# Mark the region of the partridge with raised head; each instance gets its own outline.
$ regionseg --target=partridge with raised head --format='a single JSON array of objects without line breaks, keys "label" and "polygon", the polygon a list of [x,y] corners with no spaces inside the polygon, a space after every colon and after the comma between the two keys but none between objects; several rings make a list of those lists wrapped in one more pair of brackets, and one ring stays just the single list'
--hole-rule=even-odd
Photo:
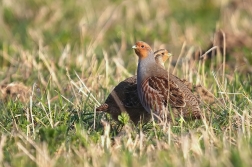
[{"label": "partridge with raised head", "polygon": [[149,45],[145,42],[139,41],[132,47],[135,51],[139,58],[138,64],[137,75],[137,89],[139,98],[143,106],[148,113],[153,113],[156,118],[161,118],[162,120],[166,118],[170,118],[171,111],[175,111],[183,116],[187,116],[190,115],[197,118],[201,116],[201,114],[197,98],[185,84],[177,77],[169,73],[158,65],[155,63],[154,53]]},{"label": "partridge with raised head", "polygon": [[[128,113],[131,120],[136,124],[141,120],[145,122],[149,120],[150,119],[150,115],[143,107],[138,97],[136,80],[138,76],[135,76],[128,78],[118,84],[109,95],[105,101],[105,103],[100,106],[95,110],[97,111],[101,111],[109,113],[111,115],[113,119],[118,120],[118,116],[124,111]],[[164,68],[164,62],[172,55],[165,49],[161,49],[154,52],[154,53],[153,59],[155,57],[156,62],[159,67]]]}]

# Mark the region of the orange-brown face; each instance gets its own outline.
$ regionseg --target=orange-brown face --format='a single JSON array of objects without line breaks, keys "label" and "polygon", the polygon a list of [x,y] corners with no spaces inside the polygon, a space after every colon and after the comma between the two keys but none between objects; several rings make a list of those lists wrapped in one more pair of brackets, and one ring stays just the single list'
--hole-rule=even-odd
[{"label": "orange-brown face", "polygon": [[165,61],[170,58],[172,55],[172,54],[167,51],[169,50],[164,49],[160,49],[154,52],[154,53],[156,61],[158,60],[159,62],[159,60],[163,62],[167,62]]},{"label": "orange-brown face", "polygon": [[151,47],[146,43],[141,41],[138,41],[132,48],[134,49],[136,54],[138,55],[140,59],[146,58],[152,51]]}]

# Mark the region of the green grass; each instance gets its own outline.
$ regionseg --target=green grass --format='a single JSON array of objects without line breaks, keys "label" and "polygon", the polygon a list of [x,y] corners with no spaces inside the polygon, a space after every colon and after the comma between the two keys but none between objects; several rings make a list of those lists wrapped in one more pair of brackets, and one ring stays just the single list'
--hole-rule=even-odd
[{"label": "green grass", "polygon": [[[194,51],[205,50],[209,45],[216,29],[220,28],[235,35],[243,33],[251,39],[251,6],[240,3],[223,2],[204,0],[197,0],[192,2],[180,0],[176,1],[152,1],[148,0],[118,1],[113,0],[95,1],[82,0],[78,1],[43,1],[23,0],[22,2],[6,1],[1,2],[0,11],[0,84],[15,82],[21,82],[31,89],[33,96],[24,103],[14,99],[4,99],[3,92],[0,92],[1,97],[0,108],[0,166],[155,166],[251,166],[252,147],[251,130],[252,95],[251,58],[252,49],[243,45],[235,47],[225,55],[227,61],[223,62],[223,55],[218,54],[211,60],[200,61],[191,59]],[[119,117],[120,122],[113,121],[109,115],[94,112],[96,107],[103,102],[113,87],[126,78],[135,74],[137,65],[137,58],[130,47],[138,40],[147,41],[155,50],[161,47],[166,48],[173,53],[173,62],[182,52],[181,61],[177,67],[177,76],[188,79],[195,83],[199,81],[225,103],[213,105],[204,105],[201,110],[207,117],[202,120],[184,120],[180,117],[166,127],[159,126],[152,123],[135,125],[131,123],[126,114]],[[232,16],[229,12],[235,9],[236,13]],[[226,67],[223,76],[223,63]],[[186,55],[191,61],[186,62]],[[238,52],[240,57],[235,56]]]}]

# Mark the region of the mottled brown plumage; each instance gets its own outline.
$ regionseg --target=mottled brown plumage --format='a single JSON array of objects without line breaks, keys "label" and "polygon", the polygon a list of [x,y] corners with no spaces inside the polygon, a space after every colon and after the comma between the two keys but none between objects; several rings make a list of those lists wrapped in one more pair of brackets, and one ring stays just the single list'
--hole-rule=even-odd
[{"label": "mottled brown plumage", "polygon": [[150,46],[146,43],[141,41],[136,43],[133,47],[135,49],[135,53],[138,55],[139,59],[137,75],[137,87],[138,95],[140,99],[141,103],[147,112],[152,113],[158,118],[169,118],[171,110],[170,111],[169,107],[173,109],[179,113],[183,116],[187,116],[200,117],[200,110],[197,97],[193,94],[189,88],[184,84],[184,82],[177,77],[169,73],[155,63],[154,54]]},{"label": "mottled brown plumage", "polygon": [[[118,116],[124,111],[128,113],[130,118],[134,123],[138,123],[140,119],[141,120],[145,122],[149,120],[150,119],[150,115],[143,107],[138,97],[137,90],[136,76],[132,77],[128,78],[118,84],[109,95],[106,100],[104,104],[103,104],[97,108],[96,107],[96,111],[103,111],[109,113],[112,117],[113,119],[118,120]],[[157,64],[161,67],[164,68],[164,62],[171,56],[166,49],[160,49],[154,53]]]}]

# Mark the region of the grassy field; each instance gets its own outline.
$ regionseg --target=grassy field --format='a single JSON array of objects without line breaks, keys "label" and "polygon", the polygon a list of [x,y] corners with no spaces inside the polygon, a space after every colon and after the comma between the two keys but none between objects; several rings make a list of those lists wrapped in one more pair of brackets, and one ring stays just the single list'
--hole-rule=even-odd
[{"label": "grassy field", "polygon": [[[252,129],[251,125],[252,99],[252,2],[248,0],[198,0],[192,1],[178,0],[174,1],[128,0],[123,1],[115,0],[92,1],[88,0],[69,1],[53,0],[24,0],[20,1],[8,0],[1,0],[0,5],[0,91],[0,166],[39,166],[43,167],[56,166],[169,166],[252,166]],[[186,120],[180,118],[166,126],[161,127],[152,123],[135,125],[127,120],[127,115],[123,115],[120,122],[113,121],[108,114],[95,112],[95,108],[102,103],[113,88],[121,81],[135,74],[137,66],[137,57],[131,48],[139,40],[147,42],[156,50],[160,48],[167,48],[173,55],[172,61],[166,64],[166,68],[170,67],[176,69],[176,76],[204,86],[219,100],[214,105],[204,104],[202,111],[206,118],[199,120]],[[208,50],[217,45],[221,47],[211,49],[217,51],[210,54],[203,54]],[[194,55],[203,55],[200,60]]]}]

